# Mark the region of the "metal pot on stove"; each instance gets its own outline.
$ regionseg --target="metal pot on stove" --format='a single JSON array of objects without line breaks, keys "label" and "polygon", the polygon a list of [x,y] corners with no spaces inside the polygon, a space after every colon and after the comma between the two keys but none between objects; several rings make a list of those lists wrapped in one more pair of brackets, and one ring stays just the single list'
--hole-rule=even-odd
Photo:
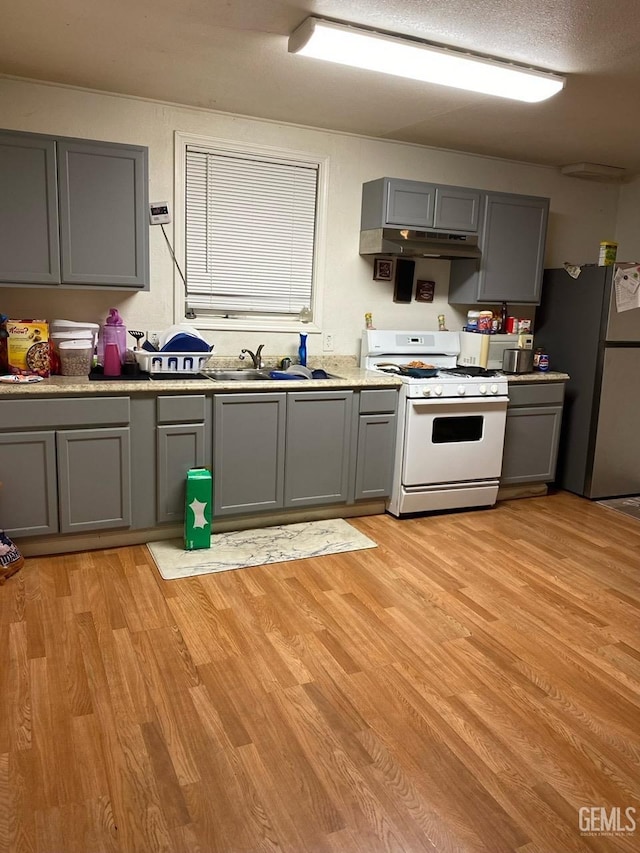
[{"label": "metal pot on stove", "polygon": [[520,374],[533,372],[533,350],[520,348],[504,349],[502,368],[505,373],[510,374]]}]

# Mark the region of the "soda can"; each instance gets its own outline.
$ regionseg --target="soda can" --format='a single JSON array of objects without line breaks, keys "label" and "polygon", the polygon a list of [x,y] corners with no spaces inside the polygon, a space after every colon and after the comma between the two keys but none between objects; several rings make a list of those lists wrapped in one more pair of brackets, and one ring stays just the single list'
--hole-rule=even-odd
[{"label": "soda can", "polygon": [[513,334],[518,332],[518,318],[511,316],[509,316],[506,321],[506,334]]},{"label": "soda can", "polygon": [[542,372],[549,371],[549,358],[548,354],[544,353],[540,353],[538,359],[538,370]]}]

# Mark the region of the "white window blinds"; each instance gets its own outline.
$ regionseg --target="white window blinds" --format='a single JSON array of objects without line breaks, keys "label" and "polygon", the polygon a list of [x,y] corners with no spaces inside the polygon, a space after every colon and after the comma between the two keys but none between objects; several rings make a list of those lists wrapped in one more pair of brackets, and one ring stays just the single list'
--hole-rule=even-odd
[{"label": "white window blinds", "polygon": [[295,314],[312,303],[313,271],[318,173],[318,163],[294,163],[234,153],[207,152],[200,149],[186,148],[186,274],[188,303],[191,307],[228,313]]}]

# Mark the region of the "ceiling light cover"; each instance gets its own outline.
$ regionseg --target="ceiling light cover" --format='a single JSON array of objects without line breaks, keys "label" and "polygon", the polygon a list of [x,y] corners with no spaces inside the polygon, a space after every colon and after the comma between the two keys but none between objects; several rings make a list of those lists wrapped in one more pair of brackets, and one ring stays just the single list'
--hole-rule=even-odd
[{"label": "ceiling light cover", "polygon": [[492,95],[529,102],[541,101],[559,92],[565,86],[565,78],[553,73],[526,68],[494,59],[479,57],[451,49],[434,46],[400,37],[356,28],[352,26],[309,17],[290,35],[288,48],[290,52],[370,70]]}]

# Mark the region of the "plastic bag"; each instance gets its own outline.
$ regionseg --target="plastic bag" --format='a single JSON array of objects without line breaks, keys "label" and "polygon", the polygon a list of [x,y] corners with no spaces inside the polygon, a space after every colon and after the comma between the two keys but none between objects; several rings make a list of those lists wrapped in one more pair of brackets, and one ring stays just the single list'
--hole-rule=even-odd
[{"label": "plastic bag", "polygon": [[0,530],[0,586],[10,577],[19,571],[24,564],[24,558],[14,542],[7,536],[3,530]]}]

